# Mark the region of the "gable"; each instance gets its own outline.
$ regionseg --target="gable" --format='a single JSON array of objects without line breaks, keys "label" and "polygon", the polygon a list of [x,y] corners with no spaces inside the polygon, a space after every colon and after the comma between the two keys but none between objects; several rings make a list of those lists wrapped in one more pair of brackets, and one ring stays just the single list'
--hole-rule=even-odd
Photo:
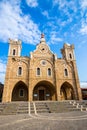
[{"label": "gable", "polygon": [[40,43],[36,46],[36,50],[35,50],[31,53],[31,57],[53,57],[54,55],[47,44],[46,43],[45,38],[42,36],[40,40]]}]

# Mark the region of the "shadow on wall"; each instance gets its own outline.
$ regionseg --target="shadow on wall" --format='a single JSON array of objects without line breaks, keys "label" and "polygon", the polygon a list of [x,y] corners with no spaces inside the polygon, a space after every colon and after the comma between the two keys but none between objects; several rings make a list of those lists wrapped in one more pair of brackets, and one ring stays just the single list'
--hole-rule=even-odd
[{"label": "shadow on wall", "polygon": [[2,98],[4,85],[0,82],[0,102],[2,102]]},{"label": "shadow on wall", "polygon": [[82,94],[82,96],[83,100],[87,100],[87,88],[81,88]]}]

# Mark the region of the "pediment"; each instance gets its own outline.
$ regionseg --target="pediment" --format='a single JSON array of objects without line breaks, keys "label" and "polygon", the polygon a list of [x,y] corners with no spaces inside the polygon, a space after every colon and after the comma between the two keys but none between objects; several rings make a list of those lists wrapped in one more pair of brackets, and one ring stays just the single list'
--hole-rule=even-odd
[{"label": "pediment", "polygon": [[36,46],[36,50],[35,50],[31,53],[31,57],[48,57],[53,58],[54,56],[53,52],[51,51],[49,46],[47,45],[44,37],[44,34],[41,35],[40,43]]},{"label": "pediment", "polygon": [[51,55],[52,57],[53,54],[48,45],[46,44],[40,44],[42,43],[38,44],[36,47],[36,50],[33,52],[31,53],[34,55],[42,55],[46,56],[47,55]]}]

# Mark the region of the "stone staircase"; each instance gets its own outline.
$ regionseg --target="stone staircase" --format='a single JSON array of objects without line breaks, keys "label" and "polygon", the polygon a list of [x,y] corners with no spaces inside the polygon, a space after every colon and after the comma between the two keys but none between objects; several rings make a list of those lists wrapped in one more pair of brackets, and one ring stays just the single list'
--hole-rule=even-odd
[{"label": "stone staircase", "polygon": [[33,102],[31,102],[30,105],[30,114],[35,114],[35,111]]},{"label": "stone staircase", "polygon": [[47,102],[35,102],[36,109],[37,113],[50,113],[49,106],[48,107]]},{"label": "stone staircase", "polygon": [[66,112],[79,111],[87,111],[87,101],[81,100],[83,101],[76,101],[70,100],[72,101],[59,101],[61,102],[57,101],[43,101],[27,102],[21,102],[23,101],[19,102],[4,103],[0,103],[0,115],[8,115],[23,114],[33,114],[48,113],[62,113]]},{"label": "stone staircase", "polygon": [[80,108],[78,108],[75,106],[72,105],[72,103],[71,105],[69,101],[64,101],[62,102],[48,102],[47,105],[49,107],[50,113],[61,113],[73,111],[80,111]]},{"label": "stone staircase", "polygon": [[19,102],[18,105],[16,114],[28,114],[28,102]]},{"label": "stone staircase", "polygon": [[20,114],[24,114],[28,113],[28,103],[26,102],[12,102],[10,103],[0,103],[0,115],[11,115]]},{"label": "stone staircase", "polygon": [[0,115],[9,115],[13,114],[11,115],[16,114],[17,108],[17,104],[15,103],[0,103]]},{"label": "stone staircase", "polygon": [[66,112],[79,111],[87,111],[87,101],[83,100],[82,101],[74,100],[70,100],[66,101],[43,101],[39,102],[41,101],[35,102],[36,110],[37,113],[62,113]]},{"label": "stone staircase", "polygon": [[82,111],[87,111],[87,100],[83,100],[81,101],[70,101],[70,105],[71,104]]}]

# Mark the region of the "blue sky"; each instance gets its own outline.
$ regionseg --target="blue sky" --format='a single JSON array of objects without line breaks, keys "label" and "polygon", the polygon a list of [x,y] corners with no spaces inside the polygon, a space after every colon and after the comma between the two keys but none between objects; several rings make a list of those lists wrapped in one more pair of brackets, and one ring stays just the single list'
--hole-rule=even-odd
[{"label": "blue sky", "polygon": [[8,40],[9,38],[14,39],[18,39],[22,40],[22,56],[29,56],[29,52],[34,50],[36,46],[39,42],[41,33],[44,33],[47,44],[48,44],[53,52],[57,54],[58,58],[62,57],[61,56],[60,50],[63,46],[64,43],[74,44],[75,46],[75,52],[78,71],[80,82],[85,81],[86,83],[87,79],[87,0],[0,0],[0,82],[4,83],[5,72],[6,70],[7,57],[8,53]]}]

